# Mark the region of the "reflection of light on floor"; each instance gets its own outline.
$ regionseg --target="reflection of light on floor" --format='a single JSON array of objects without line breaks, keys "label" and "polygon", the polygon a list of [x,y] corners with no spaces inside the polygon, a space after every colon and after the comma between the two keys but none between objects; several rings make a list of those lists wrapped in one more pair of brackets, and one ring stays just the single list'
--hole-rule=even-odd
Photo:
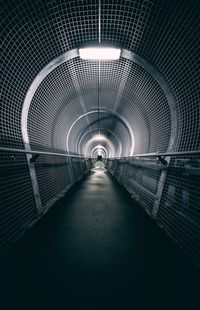
[{"label": "reflection of light on floor", "polygon": [[101,161],[97,161],[94,165],[94,168],[91,170],[94,172],[100,174],[105,172],[106,170],[105,166]]}]

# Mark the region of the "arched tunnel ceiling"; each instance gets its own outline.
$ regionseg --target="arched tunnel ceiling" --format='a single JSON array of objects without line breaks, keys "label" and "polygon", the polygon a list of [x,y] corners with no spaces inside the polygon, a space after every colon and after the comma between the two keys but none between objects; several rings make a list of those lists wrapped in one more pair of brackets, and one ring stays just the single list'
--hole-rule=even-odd
[{"label": "arched tunnel ceiling", "polygon": [[[174,149],[198,149],[199,123],[199,51],[199,8],[198,1],[173,1],[157,0],[119,1],[101,0],[101,37],[102,43],[108,41],[138,55],[150,63],[163,77],[170,88],[176,104],[177,132]],[[99,1],[85,0],[77,1],[29,0],[1,1],[1,41],[2,59],[0,80],[1,84],[1,144],[22,148],[23,144],[21,132],[21,117],[22,107],[28,90],[39,73],[53,60],[61,55],[86,43],[97,42],[99,37]],[[100,108],[107,111],[107,118],[101,116],[100,127],[105,129],[105,134],[112,139],[113,135],[117,137],[122,145],[122,155],[130,154],[130,144],[125,126],[119,121],[111,117],[113,112],[125,119],[131,127],[134,134],[135,153],[167,150],[170,141],[172,112],[160,85],[156,81],[144,68],[129,60],[121,57],[117,62],[101,62],[100,95]],[[98,63],[90,61],[82,61],[78,56],[58,66],[46,77],[38,88],[31,103],[28,119],[28,129],[31,148],[66,150],[67,133],[71,125],[77,118],[83,114],[97,109],[98,77],[99,68]],[[69,138],[70,152],[78,152],[78,142],[87,128],[93,129],[97,128],[96,115],[92,113],[84,117],[72,130],[72,134]],[[89,131],[88,139],[93,137],[93,131]]]},{"label": "arched tunnel ceiling", "polygon": [[[98,105],[98,101],[100,108],[100,123],[101,127],[115,133],[123,145],[123,155],[130,155],[133,142],[129,137],[129,133],[126,127],[123,123],[122,118],[126,120],[131,125],[135,138],[135,150],[138,152],[143,152],[160,150],[165,151],[169,143],[171,129],[170,114],[168,103],[161,88],[151,75],[139,66],[122,58],[115,62],[101,62],[99,68],[99,63],[95,61],[84,61],[77,57],[59,66],[49,74],[43,81],[37,90],[31,102],[28,120],[28,128],[31,146],[35,148],[43,146],[65,150],[67,135],[70,130],[69,143],[69,150],[74,153],[77,153],[78,140],[84,132],[86,128],[97,129]],[[58,142],[60,134],[62,138],[59,146]],[[71,129],[71,125],[76,121],[76,125]],[[86,114],[85,118],[81,118],[82,114]],[[98,79],[99,75],[100,70],[100,84]],[[103,114],[108,111],[106,116]]]}]

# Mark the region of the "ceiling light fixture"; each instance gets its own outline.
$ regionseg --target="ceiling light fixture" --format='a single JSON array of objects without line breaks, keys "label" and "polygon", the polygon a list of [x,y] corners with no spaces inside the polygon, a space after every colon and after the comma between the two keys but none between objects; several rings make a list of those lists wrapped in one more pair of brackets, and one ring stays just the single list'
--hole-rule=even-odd
[{"label": "ceiling light fixture", "polygon": [[102,60],[106,61],[114,60],[118,60],[120,57],[121,53],[121,49],[119,48],[112,47],[101,45],[101,0],[99,0],[98,7],[98,45],[91,47],[93,46],[82,48],[79,49],[79,55],[81,59],[86,60],[95,60],[100,62]]},{"label": "ceiling light fixture", "polygon": [[117,60],[120,58],[121,50],[122,49],[116,48],[106,47],[102,47],[98,46],[100,47],[96,47],[80,48],[79,50],[79,54],[81,59],[86,60]]},{"label": "ceiling light fixture", "polygon": [[86,60],[94,60],[98,61],[99,66],[98,70],[97,101],[97,106],[98,112],[97,121],[98,133],[100,136],[100,90],[101,70],[101,61],[104,60],[104,61],[117,60],[120,58],[121,52],[121,48],[107,47],[101,45],[101,0],[99,0],[98,3],[98,44],[97,46],[81,48],[79,50],[79,55],[81,59]]}]

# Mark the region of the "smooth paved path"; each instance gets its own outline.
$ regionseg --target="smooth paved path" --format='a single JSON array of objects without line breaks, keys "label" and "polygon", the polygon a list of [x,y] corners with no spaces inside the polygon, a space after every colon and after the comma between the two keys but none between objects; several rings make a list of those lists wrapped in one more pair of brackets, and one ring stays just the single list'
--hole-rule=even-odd
[{"label": "smooth paved path", "polygon": [[123,188],[116,184],[103,168],[98,167],[85,180],[76,186],[30,230],[14,249],[10,250],[1,261],[1,309],[28,309],[46,310],[55,309],[81,309],[134,309],[141,310],[146,309],[175,310],[190,309],[198,309],[199,289],[199,272],[193,264],[174,243],[170,241],[150,217],[136,205]]}]

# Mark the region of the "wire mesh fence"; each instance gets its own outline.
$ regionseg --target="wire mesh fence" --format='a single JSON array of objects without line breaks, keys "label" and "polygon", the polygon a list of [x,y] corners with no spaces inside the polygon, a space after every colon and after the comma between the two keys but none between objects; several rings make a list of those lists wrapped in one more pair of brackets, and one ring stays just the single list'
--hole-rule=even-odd
[{"label": "wire mesh fence", "polygon": [[39,196],[41,203],[41,209],[39,215],[38,213],[35,194],[33,188],[31,173],[26,157],[26,153],[19,153],[19,150],[14,151],[1,151],[0,154],[0,236],[0,251],[8,247],[22,236],[27,229],[31,226],[60,198],[68,191],[73,184],[81,179],[89,170],[91,165],[91,161],[82,157],[64,156],[43,154],[34,159],[33,169],[35,169],[36,175],[36,180],[39,190],[36,196]]},{"label": "wire mesh fence", "polygon": [[25,154],[20,154],[12,152],[8,154],[7,152],[1,152],[0,157],[0,243],[1,247],[8,244],[12,240],[13,240],[23,232],[25,228],[29,226],[31,222],[37,214],[32,187]]},{"label": "wire mesh fence", "polygon": [[171,159],[167,174],[165,185],[162,195],[160,206],[158,210],[157,219],[159,224],[166,229],[166,230],[192,258],[200,264],[200,156],[179,156]]},{"label": "wire mesh fence", "polygon": [[107,166],[111,173],[131,194],[144,208],[146,212],[154,218],[158,223],[168,234],[171,238],[175,240],[192,259],[198,264],[200,264],[200,175],[200,155],[196,154],[192,155],[180,155],[168,157],[168,161],[161,159],[149,158],[147,153],[147,157],[132,157],[113,159],[107,160]]},{"label": "wire mesh fence", "polygon": [[[200,8],[198,0],[145,0],[101,0],[101,38],[103,43],[108,41],[132,52],[146,60],[160,73],[168,84],[175,100],[177,124],[174,150],[199,150],[200,120],[199,96],[200,92],[199,74],[200,70]],[[21,133],[21,112],[25,96],[34,79],[45,66],[62,54],[70,51],[85,43],[98,41],[99,31],[98,17],[99,11],[98,0],[75,0],[71,1],[61,0],[2,0],[0,6],[1,13],[0,28],[1,53],[0,76],[0,142],[2,146],[22,149],[24,145]],[[157,220],[178,243],[197,261],[199,254],[199,158],[192,156],[171,158],[167,169],[161,162],[154,159],[123,159],[107,162],[114,176],[144,205],[148,213],[156,215]],[[144,68],[122,57],[116,62],[103,62],[101,67],[100,106],[116,112],[129,122],[135,137],[135,150],[139,152],[166,151],[168,146],[172,127],[172,114],[162,90],[155,79]],[[98,64],[91,61],[84,62],[77,57],[59,66],[49,74],[37,90],[30,107],[28,122],[29,137],[32,149],[44,150],[48,148],[65,151],[66,147],[66,135],[71,125],[84,111],[94,110],[97,106],[97,94]],[[5,153],[3,150],[0,154],[1,218],[2,235],[1,243],[5,244],[23,231],[33,220],[37,213],[26,156],[15,152]],[[34,164],[42,203],[44,209],[56,199],[73,181],[78,180],[89,164],[75,159],[71,161],[52,156],[40,156]],[[121,140],[124,152],[130,148],[119,122],[109,120],[105,126]],[[70,150],[76,152],[78,138],[88,125],[86,117],[83,122],[79,122],[70,142]],[[93,117],[89,116],[89,124],[93,123]]]}]

